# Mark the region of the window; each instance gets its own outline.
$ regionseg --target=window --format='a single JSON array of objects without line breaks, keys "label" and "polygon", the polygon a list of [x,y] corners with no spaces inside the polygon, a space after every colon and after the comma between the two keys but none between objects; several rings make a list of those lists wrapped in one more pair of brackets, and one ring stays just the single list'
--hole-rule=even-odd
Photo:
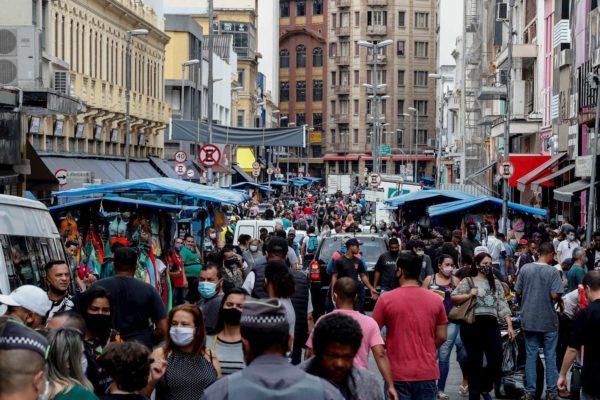
[{"label": "window", "polygon": [[297,81],[296,84],[296,101],[306,101],[306,81]]},{"label": "window", "polygon": [[340,86],[348,86],[350,83],[350,71],[346,70],[341,70],[340,73],[340,83],[339,81]]},{"label": "window", "polygon": [[380,100],[381,106],[381,114],[386,114],[387,112],[387,101],[386,99],[382,99]]},{"label": "window", "polygon": [[313,67],[322,67],[323,65],[323,52],[322,48],[318,47],[313,49]]},{"label": "window", "polygon": [[354,70],[354,85],[359,85],[359,70]]},{"label": "window", "polygon": [[337,19],[336,21],[337,16],[336,13],[332,13],[331,15],[332,19],[331,26],[334,30],[335,29],[337,25]]},{"label": "window", "polygon": [[282,127],[287,127],[289,123],[289,118],[288,114],[280,114],[280,121],[279,125]]},{"label": "window", "polygon": [[289,68],[289,51],[286,49],[281,49],[279,55],[280,68]]},{"label": "window", "polygon": [[428,57],[428,42],[422,42],[416,41],[415,44],[415,57]]},{"label": "window", "polygon": [[397,77],[397,86],[404,86],[405,84],[405,71],[403,70],[398,70]]},{"label": "window", "polygon": [[298,127],[306,124],[305,113],[297,113],[296,116],[296,126],[298,126]]},{"label": "window", "polygon": [[423,12],[415,12],[415,16],[414,14],[415,19],[414,24],[416,29],[427,29],[429,24],[429,13]]},{"label": "window", "polygon": [[340,100],[340,114],[347,115],[349,114],[349,101],[347,100]]},{"label": "window", "polygon": [[414,86],[426,87],[428,82],[428,72],[426,71],[414,71]]},{"label": "window", "polygon": [[359,101],[358,99],[354,99],[353,102],[353,113],[354,115],[358,115],[359,111]]},{"label": "window", "polygon": [[379,25],[387,25],[387,11],[368,11],[367,14],[367,24],[368,26]]},{"label": "window", "polygon": [[366,81],[368,81],[365,83],[369,84],[372,84],[372,70],[367,70],[367,77]]},{"label": "window", "polygon": [[367,99],[366,104],[366,112],[367,114],[371,114],[372,112],[372,106],[371,108],[372,101],[369,99]]},{"label": "window", "polygon": [[360,13],[359,11],[355,11],[354,14],[354,25],[355,27],[359,27],[360,25]]},{"label": "window", "polygon": [[398,99],[397,102],[397,115],[403,115],[404,113],[404,100],[402,99]]},{"label": "window", "polygon": [[359,142],[359,131],[358,129],[354,129],[353,132],[353,143],[356,144]]},{"label": "window", "polygon": [[405,41],[403,40],[399,40],[397,43],[397,56],[405,57]]},{"label": "window", "polygon": [[340,13],[340,27],[350,27],[350,13],[348,12],[343,12],[345,13]]},{"label": "window", "polygon": [[323,95],[323,81],[321,80],[314,80],[313,83],[313,101],[322,101]]},{"label": "window", "polygon": [[396,129],[396,141],[397,147],[403,147],[404,139],[404,130],[402,129]]},{"label": "window", "polygon": [[280,0],[280,18],[286,18],[290,16],[290,4],[289,0]]},{"label": "window", "polygon": [[341,42],[340,45],[340,55],[343,57],[349,57],[350,53],[350,42]]},{"label": "window", "polygon": [[331,71],[331,86],[333,86],[337,85],[337,81],[336,78],[337,76],[336,71]]},{"label": "window", "polygon": [[241,86],[241,87],[245,88],[245,72],[242,68],[241,70],[238,70],[238,81]]},{"label": "window", "polygon": [[399,11],[398,14],[398,27],[404,28],[405,26],[405,11]]},{"label": "window", "polygon": [[427,129],[419,129],[417,132],[417,144],[420,145],[424,145],[427,143],[427,139],[428,133]]},{"label": "window", "polygon": [[336,102],[335,100],[331,100],[330,103],[330,110],[331,114],[335,114],[336,112]]},{"label": "window", "polygon": [[322,128],[323,114],[321,113],[313,113],[312,121],[313,127],[314,129],[319,128],[318,130]]},{"label": "window", "polygon": [[306,4],[304,0],[296,0],[296,16],[305,16],[306,14]]},{"label": "window", "polygon": [[331,143],[335,143],[336,142],[335,137],[336,139],[336,133],[335,129],[331,129],[330,132]]},{"label": "window", "polygon": [[330,58],[334,58],[337,54],[337,43],[333,42],[335,43],[330,43],[329,48],[329,54]]},{"label": "window", "polygon": [[245,123],[245,110],[237,110],[237,127],[244,127]]},{"label": "window", "polygon": [[418,115],[421,116],[425,116],[427,115],[428,101],[426,100],[414,100],[414,109],[415,107],[418,111]]},{"label": "window", "polygon": [[289,81],[280,81],[280,99],[282,102],[289,101]]},{"label": "window", "polygon": [[306,47],[303,45],[298,45],[296,48],[296,68],[305,68],[306,64]]},{"label": "window", "polygon": [[360,46],[358,45],[358,41],[354,41],[354,56],[357,57],[360,55]]},{"label": "window", "polygon": [[323,13],[323,0],[313,0],[312,3],[312,15],[322,15]]}]

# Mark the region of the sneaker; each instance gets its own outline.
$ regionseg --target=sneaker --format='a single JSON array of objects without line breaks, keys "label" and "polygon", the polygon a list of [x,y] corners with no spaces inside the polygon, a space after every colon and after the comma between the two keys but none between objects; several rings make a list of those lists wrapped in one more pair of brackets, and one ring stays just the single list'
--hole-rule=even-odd
[{"label": "sneaker", "polygon": [[440,400],[449,400],[449,395],[445,394],[445,393],[441,391],[437,393],[437,399]]},{"label": "sneaker", "polygon": [[463,397],[467,397],[469,394],[469,389],[468,385],[462,386],[463,385],[459,385],[459,392],[462,398]]},{"label": "sneaker", "polygon": [[534,396],[533,395],[529,393],[525,393],[525,394],[521,396],[520,400],[534,400]]},{"label": "sneaker", "polygon": [[558,393],[546,393],[546,400],[560,400],[560,398]]},{"label": "sneaker", "polygon": [[484,400],[492,400],[492,398],[489,392],[485,392],[481,394]]}]

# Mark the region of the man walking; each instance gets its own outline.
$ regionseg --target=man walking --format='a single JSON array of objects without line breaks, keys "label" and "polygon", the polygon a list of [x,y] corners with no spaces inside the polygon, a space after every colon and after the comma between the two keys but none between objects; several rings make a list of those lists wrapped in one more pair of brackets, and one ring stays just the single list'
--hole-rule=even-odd
[{"label": "man walking", "polygon": [[566,232],[566,239],[560,242],[557,248],[557,260],[559,263],[563,260],[568,258],[572,258],[572,254],[575,249],[580,247],[576,239],[575,230],[570,228]]},{"label": "man walking", "polygon": [[423,259],[410,253],[404,252],[399,255],[397,263],[397,275],[400,287],[384,294],[376,304],[373,315],[380,328],[387,327],[387,345],[395,387],[401,399],[435,400],[437,393],[436,381],[440,378],[436,349],[446,341],[448,322],[443,304],[438,295],[420,286],[418,281]]},{"label": "man walking", "polygon": [[386,252],[380,255],[375,265],[374,281],[373,285],[376,289],[379,285],[381,293],[392,290],[397,287],[397,283],[395,275],[396,265],[396,261],[399,254],[400,244],[398,238],[393,238],[389,240],[389,251]]},{"label": "man walking", "polygon": [[526,400],[531,400],[535,399],[537,374],[536,367],[539,348],[543,346],[546,368],[546,399],[551,400],[558,399],[558,392],[556,384],[558,373],[556,365],[556,351],[558,340],[559,321],[554,305],[556,301],[562,309],[562,295],[564,291],[559,271],[551,265],[554,254],[554,246],[550,243],[543,243],[539,250],[540,257],[538,262],[527,264],[520,271],[515,288],[517,295],[521,297],[522,327],[525,335],[526,361],[525,373],[526,377],[526,393],[521,399]]},{"label": "man walking", "polygon": [[9,295],[0,294],[0,304],[5,304],[8,308],[4,315],[13,317],[19,320],[32,329],[40,329],[44,327],[46,316],[50,309],[51,303],[46,293],[39,287],[31,285],[24,285],[17,288]]},{"label": "man walking", "polygon": [[[478,229],[476,223],[471,222],[466,225],[467,233],[467,237],[461,241],[461,253],[463,258],[463,262],[471,264],[474,256],[474,251],[476,247],[481,246],[481,242],[476,238],[478,233]],[[434,262],[438,262],[435,259]]]},{"label": "man walking", "polygon": [[495,237],[495,230],[493,226],[489,223],[485,225],[485,229],[487,233],[487,237],[483,244],[488,248],[488,252],[492,259],[492,268],[499,273],[499,276],[501,276],[503,281],[507,280],[506,279],[506,273],[501,267],[501,263],[500,259],[505,255],[504,250],[504,245],[500,240]]},{"label": "man walking", "polygon": [[567,276],[568,289],[566,290],[569,292],[576,289],[581,283],[586,272],[585,267],[587,259],[586,252],[584,248],[576,248],[572,253],[572,266],[567,272],[566,276]]},{"label": "man walking", "polygon": [[48,286],[48,297],[52,304],[47,316],[49,319],[55,314],[60,312],[72,310],[74,307],[73,297],[69,293],[69,289],[71,282],[71,272],[67,264],[61,260],[49,261],[45,266],[46,279]]}]

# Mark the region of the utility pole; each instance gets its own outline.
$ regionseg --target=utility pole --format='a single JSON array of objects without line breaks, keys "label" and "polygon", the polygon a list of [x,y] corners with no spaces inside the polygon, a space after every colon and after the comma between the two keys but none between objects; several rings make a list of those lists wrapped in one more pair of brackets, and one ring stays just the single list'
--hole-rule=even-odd
[{"label": "utility pole", "polygon": [[[511,81],[513,57],[513,12],[515,0],[509,0],[508,14],[509,22],[509,30],[507,54],[507,66],[506,89],[506,99],[505,103],[506,111],[505,117],[504,142],[503,148],[504,162],[508,162],[510,149],[510,130],[511,108]],[[502,231],[508,238],[508,212],[509,192],[510,188],[508,179],[503,179],[503,191],[502,214]]]},{"label": "utility pole", "polygon": [[587,215],[586,236],[586,242],[588,246],[591,244],[592,238],[592,233],[594,228],[595,216],[595,209],[596,185],[595,185],[597,170],[596,172],[597,154],[597,149],[599,140],[600,118],[600,75],[593,74],[588,78],[590,85],[595,86],[597,94],[596,105],[595,128],[592,149],[592,168],[590,180],[590,185],[588,205]]},{"label": "utility pole", "polygon": [[[208,28],[209,32],[208,39],[208,103],[207,115],[208,119],[208,141],[211,145],[213,142],[213,90],[214,86],[213,73],[213,49],[214,45],[213,22],[213,0],[208,0]],[[213,182],[213,172],[212,167],[208,167],[207,172],[208,184],[212,186]]]},{"label": "utility pole", "polygon": [[380,122],[379,110],[378,84],[378,49],[377,45],[372,47],[373,57],[373,81],[372,88],[373,92],[372,105],[373,117],[374,121],[373,126],[373,143],[372,147],[373,163],[373,172],[377,174],[380,172],[379,162],[380,160],[379,154],[380,138],[379,130]]}]

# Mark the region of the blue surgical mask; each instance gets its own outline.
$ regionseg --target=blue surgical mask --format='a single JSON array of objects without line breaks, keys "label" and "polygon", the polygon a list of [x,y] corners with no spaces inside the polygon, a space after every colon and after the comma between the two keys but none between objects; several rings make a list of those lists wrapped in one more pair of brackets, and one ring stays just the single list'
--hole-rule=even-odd
[{"label": "blue surgical mask", "polygon": [[185,246],[181,243],[177,243],[174,245],[174,249],[178,252],[182,251],[180,250]]},{"label": "blue surgical mask", "polygon": [[199,292],[201,296],[201,297],[206,299],[211,298],[215,295],[217,290],[217,286],[215,283],[209,282],[199,282],[198,287]]}]

